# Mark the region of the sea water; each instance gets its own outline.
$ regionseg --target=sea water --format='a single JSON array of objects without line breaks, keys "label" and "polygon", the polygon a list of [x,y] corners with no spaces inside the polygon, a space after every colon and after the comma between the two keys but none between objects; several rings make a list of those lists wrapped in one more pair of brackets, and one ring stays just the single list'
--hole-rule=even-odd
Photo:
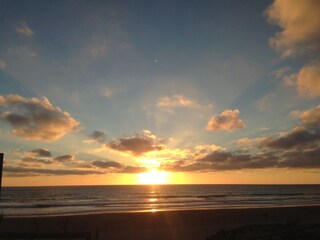
[{"label": "sea water", "polygon": [[320,185],[130,185],[126,186],[122,185],[120,186],[74,186],[40,187],[3,187],[0,202],[0,210],[4,216],[21,216],[79,214],[87,213],[120,212],[159,211],[178,210],[201,209],[251,208],[261,207],[288,206],[297,206],[316,205],[320,204]]}]

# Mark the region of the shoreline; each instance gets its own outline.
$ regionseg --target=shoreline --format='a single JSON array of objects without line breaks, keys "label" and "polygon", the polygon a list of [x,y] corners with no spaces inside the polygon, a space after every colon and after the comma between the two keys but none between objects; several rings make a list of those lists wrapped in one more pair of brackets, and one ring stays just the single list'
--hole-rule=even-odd
[{"label": "shoreline", "polygon": [[207,211],[226,210],[255,209],[263,209],[286,208],[293,208],[316,207],[320,207],[320,203],[316,204],[317,203],[313,204],[301,205],[298,204],[286,205],[262,206],[245,206],[241,207],[241,206],[230,207],[230,206],[223,208],[197,208],[181,209],[177,208],[165,209],[159,209],[141,210],[115,211],[99,211],[95,212],[91,211],[87,211],[72,213],[50,214],[45,214],[23,215],[11,215],[6,216],[4,212],[4,217],[8,219],[23,218],[40,218],[63,217],[82,216],[86,216],[112,214],[122,214],[145,213],[149,213],[168,212],[172,212],[195,211]]},{"label": "shoreline", "polygon": [[320,205],[316,206],[284,207],[260,208],[234,209],[194,210],[169,211],[147,212],[86,214],[62,216],[40,217],[22,217],[14,218],[4,217],[1,223],[1,232],[5,231],[9,232],[20,233],[33,232],[50,234],[63,233],[75,233],[80,231],[86,233],[90,233],[92,237],[98,235],[104,239],[188,239],[192,240],[199,239],[205,239],[219,231],[232,229],[245,226],[252,226],[264,224],[286,224],[291,222],[295,222],[301,224],[320,224]]}]

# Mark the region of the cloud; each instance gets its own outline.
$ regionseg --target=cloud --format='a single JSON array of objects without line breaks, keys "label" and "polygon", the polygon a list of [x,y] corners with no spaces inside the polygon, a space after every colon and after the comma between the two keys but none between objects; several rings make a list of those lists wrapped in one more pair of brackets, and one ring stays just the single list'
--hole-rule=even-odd
[{"label": "cloud", "polygon": [[316,0],[305,0],[301,1],[283,0],[275,0],[271,6],[266,10],[265,15],[270,22],[279,26],[283,30],[277,33],[270,41],[271,46],[281,53],[282,57],[291,57],[298,54],[315,51],[320,49],[320,8],[320,2]]},{"label": "cloud", "polygon": [[75,160],[75,156],[71,154],[67,154],[69,155],[65,155],[59,156],[54,158],[55,161],[64,163],[73,162]]},{"label": "cloud", "polygon": [[4,172],[7,173],[11,174],[15,174],[15,176],[19,176],[20,175],[25,176],[44,175],[83,175],[100,174],[104,174],[104,172],[96,170],[87,170],[67,169],[54,169],[34,168],[19,167],[11,166],[5,166],[4,168]]},{"label": "cloud", "polygon": [[160,151],[164,149],[164,145],[160,142],[163,140],[159,139],[149,131],[143,131],[143,133],[141,134],[137,134],[134,136],[128,137],[124,137],[117,140],[114,140],[107,144],[105,145],[109,148],[120,152],[124,152],[137,156],[153,151]]},{"label": "cloud", "polygon": [[54,164],[54,161],[50,159],[45,159],[30,157],[25,157],[21,159],[22,163],[33,163],[40,164],[38,163],[43,164]]},{"label": "cloud", "polygon": [[29,153],[33,156],[38,157],[51,157],[51,152],[46,149],[42,148],[38,148],[38,149],[31,150]]},{"label": "cloud", "polygon": [[265,152],[260,153],[253,155],[246,153],[239,152],[219,151],[215,151],[210,154],[206,156],[195,161],[179,161],[172,164],[167,164],[162,166],[162,169],[169,171],[180,172],[185,172],[195,171],[199,172],[218,171],[233,170],[250,169],[254,169],[271,168],[277,166],[278,161],[278,157],[271,153]]},{"label": "cloud", "polygon": [[194,108],[196,105],[193,101],[181,95],[174,95],[172,96],[166,96],[159,99],[157,105],[158,107],[171,108],[179,107]]},{"label": "cloud", "polygon": [[22,22],[18,22],[14,27],[14,28],[16,32],[21,34],[27,37],[31,37],[34,33],[34,32],[28,25],[25,21],[20,21]]},{"label": "cloud", "polygon": [[266,137],[263,137],[259,138],[242,138],[237,140],[232,143],[236,144],[238,147],[247,148],[252,148],[256,147],[261,144],[261,142],[265,141],[266,139]]},{"label": "cloud", "polygon": [[6,62],[4,60],[0,59],[0,69],[2,70],[6,68]]},{"label": "cloud", "polygon": [[315,107],[302,112],[300,112],[298,113],[299,117],[303,124],[307,127],[313,128],[317,128],[320,129],[320,105],[319,105]]},{"label": "cloud", "polygon": [[233,110],[225,110],[218,115],[212,117],[209,121],[207,125],[207,130],[213,131],[222,130],[232,131],[232,130],[244,128],[245,126],[244,121],[239,117],[240,111],[237,109]]},{"label": "cloud", "polygon": [[162,108],[168,109],[181,108],[188,108],[199,109],[203,108],[204,109],[209,109],[213,107],[209,104],[210,105],[204,105],[200,104],[197,102],[185,97],[181,95],[173,95],[171,96],[166,96],[159,98],[157,103],[157,107]]},{"label": "cloud", "polygon": [[125,166],[121,171],[120,173],[127,173],[132,174],[137,173],[146,172],[148,169],[144,167],[134,166]]},{"label": "cloud", "polygon": [[297,127],[288,133],[284,134],[281,134],[278,138],[267,137],[262,142],[261,140],[260,147],[266,147],[274,149],[279,149],[306,148],[306,147],[310,148],[316,145],[320,140],[320,131],[318,130],[310,130],[303,127]]},{"label": "cloud", "polygon": [[216,151],[220,151],[225,150],[225,148],[218,146],[214,144],[208,145],[210,144],[205,144],[201,145],[195,146],[194,150],[193,155],[195,158],[201,158],[208,155],[210,153]]},{"label": "cloud", "polygon": [[316,97],[320,97],[320,61],[319,61],[312,64],[302,67],[296,76],[296,86],[298,91],[300,95],[305,96],[312,98]]},{"label": "cloud", "polygon": [[93,160],[92,165],[100,168],[122,168],[122,165],[120,163],[113,161],[94,161]]},{"label": "cloud", "polygon": [[305,150],[291,151],[284,154],[282,155],[283,159],[278,165],[279,167],[294,168],[320,168],[320,163],[319,159],[320,153],[320,148],[318,145],[317,148],[309,150]]},{"label": "cloud", "polygon": [[100,131],[94,131],[94,132],[89,135],[88,134],[88,138],[89,139],[85,140],[85,142],[90,143],[93,141],[95,141],[99,143],[104,143],[106,139],[106,134],[104,132]]},{"label": "cloud", "polygon": [[46,97],[38,98],[27,98],[16,95],[9,95],[7,96],[0,96],[0,119],[10,124],[12,128],[10,133],[15,136],[31,140],[38,140],[53,141],[59,139],[67,133],[75,130],[80,124],[67,112],[63,111],[58,107],[54,106]]}]

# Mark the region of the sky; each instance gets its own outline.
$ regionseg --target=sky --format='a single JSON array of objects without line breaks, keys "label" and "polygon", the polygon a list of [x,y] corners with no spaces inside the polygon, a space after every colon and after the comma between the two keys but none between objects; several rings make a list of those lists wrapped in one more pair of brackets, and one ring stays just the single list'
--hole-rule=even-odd
[{"label": "sky", "polygon": [[273,184],[320,183],[320,14],[320,2],[316,0],[208,1],[36,1],[0,0],[0,152],[5,153],[3,184],[7,186],[129,184],[152,183],[190,184]]}]

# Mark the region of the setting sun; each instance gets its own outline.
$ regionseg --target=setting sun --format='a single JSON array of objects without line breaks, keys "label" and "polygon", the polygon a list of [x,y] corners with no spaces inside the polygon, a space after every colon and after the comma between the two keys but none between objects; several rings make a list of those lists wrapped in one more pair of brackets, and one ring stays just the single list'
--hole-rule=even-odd
[{"label": "setting sun", "polygon": [[138,176],[138,183],[141,184],[164,184],[168,183],[168,176],[169,174],[167,172],[154,170],[150,170],[149,172],[140,173]]}]

